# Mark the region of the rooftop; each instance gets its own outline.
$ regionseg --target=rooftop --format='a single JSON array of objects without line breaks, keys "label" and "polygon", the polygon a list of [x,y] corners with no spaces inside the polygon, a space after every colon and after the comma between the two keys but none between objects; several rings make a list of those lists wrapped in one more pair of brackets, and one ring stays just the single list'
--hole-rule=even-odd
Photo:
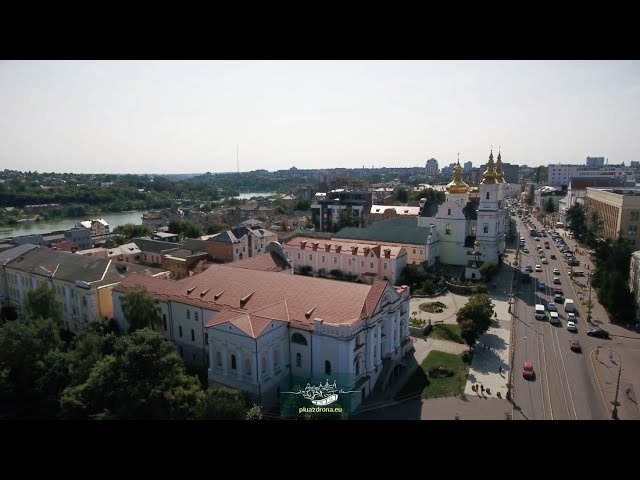
[{"label": "rooftop", "polygon": [[391,219],[377,222],[365,228],[349,227],[343,229],[333,235],[332,239],[363,240],[414,245],[425,245],[429,232],[429,228],[418,227],[418,221],[417,217],[402,216]]}]

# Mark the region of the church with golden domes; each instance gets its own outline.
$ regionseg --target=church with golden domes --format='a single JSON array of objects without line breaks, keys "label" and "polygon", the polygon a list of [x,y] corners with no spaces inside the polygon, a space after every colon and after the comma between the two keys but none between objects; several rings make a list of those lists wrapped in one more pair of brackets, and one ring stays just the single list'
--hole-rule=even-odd
[{"label": "church with golden domes", "polygon": [[486,262],[500,263],[505,252],[506,234],[509,223],[508,211],[505,196],[505,183],[503,175],[501,155],[499,151],[496,163],[491,150],[488,163],[477,192],[472,192],[469,186],[462,179],[463,170],[459,161],[454,168],[454,178],[446,187],[445,202],[441,204],[434,217],[422,217],[418,218],[419,226],[430,228],[426,248],[427,265],[438,263],[464,266],[466,279],[481,279],[479,268]]}]

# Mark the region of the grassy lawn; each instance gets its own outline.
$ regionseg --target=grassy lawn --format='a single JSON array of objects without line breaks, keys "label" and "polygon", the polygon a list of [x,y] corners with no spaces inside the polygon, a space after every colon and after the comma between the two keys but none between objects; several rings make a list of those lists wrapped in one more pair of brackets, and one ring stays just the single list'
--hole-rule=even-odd
[{"label": "grassy lawn", "polygon": [[[463,393],[466,382],[469,369],[469,365],[463,362],[461,355],[452,354],[438,351],[431,351],[422,363],[420,368],[417,369],[404,386],[396,395],[394,400],[401,400],[416,395],[421,394],[422,398],[433,398],[437,397],[458,395]],[[454,372],[454,375],[450,377],[442,376],[433,377],[428,374],[429,370],[435,367],[444,367]]]},{"label": "grassy lawn", "polygon": [[434,324],[429,337],[442,340],[451,341],[462,344],[464,344],[464,342],[460,335],[460,326],[456,324]]}]

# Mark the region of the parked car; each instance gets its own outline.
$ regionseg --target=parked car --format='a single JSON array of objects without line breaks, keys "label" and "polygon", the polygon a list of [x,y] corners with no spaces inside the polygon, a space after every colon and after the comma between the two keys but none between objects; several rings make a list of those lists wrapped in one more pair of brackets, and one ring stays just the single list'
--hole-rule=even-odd
[{"label": "parked car", "polygon": [[575,314],[576,313],[571,312],[569,312],[565,315],[567,315],[567,320],[575,322],[576,320],[577,322],[577,318]]},{"label": "parked car", "polygon": [[577,327],[574,321],[568,321],[567,324],[567,330],[573,332],[577,332]]},{"label": "parked car", "polygon": [[594,337],[603,338],[610,338],[610,336],[608,332],[600,328],[596,328],[586,331],[587,335]]},{"label": "parked car", "polygon": [[572,351],[577,352],[581,352],[581,346],[578,340],[570,340],[569,342],[570,348]]},{"label": "parked car", "polygon": [[533,365],[529,362],[525,362],[523,366],[523,377],[528,380],[529,380],[533,379],[534,375]]}]

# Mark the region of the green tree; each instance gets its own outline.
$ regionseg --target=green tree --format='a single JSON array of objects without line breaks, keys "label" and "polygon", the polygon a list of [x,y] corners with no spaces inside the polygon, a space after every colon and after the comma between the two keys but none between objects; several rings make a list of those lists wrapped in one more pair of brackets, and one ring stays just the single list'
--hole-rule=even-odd
[{"label": "green tree", "polygon": [[483,278],[488,281],[496,275],[498,271],[498,265],[494,262],[486,262],[480,267],[479,271]]},{"label": "green tree", "polygon": [[568,209],[566,215],[566,220],[569,228],[574,234],[575,238],[579,240],[583,240],[586,230],[586,214],[583,204],[577,203]]},{"label": "green tree", "polygon": [[555,205],[552,197],[550,195],[544,202],[543,207],[545,212],[550,213],[554,213],[555,211]]},{"label": "green tree", "polygon": [[1,404],[5,406],[13,416],[24,417],[50,417],[56,414],[51,410],[50,395],[57,393],[48,391],[45,387],[57,382],[47,382],[46,377],[48,372],[53,366],[57,366],[56,372],[61,373],[65,372],[64,366],[59,361],[59,356],[55,354],[62,346],[59,334],[59,328],[56,322],[48,318],[24,318],[17,321],[5,323],[0,329],[0,388]]},{"label": "green tree", "polygon": [[183,235],[187,238],[198,238],[202,235],[202,231],[199,225],[195,224],[194,222],[189,220],[182,221],[182,228],[181,228]]},{"label": "green tree", "polygon": [[197,411],[197,418],[207,420],[244,420],[251,406],[248,402],[245,394],[240,391],[224,386],[214,386],[208,388],[204,396],[203,400],[200,404]]},{"label": "green tree", "polygon": [[263,416],[262,407],[258,405],[254,405],[246,412],[245,419],[248,420],[262,420]]},{"label": "green tree", "polygon": [[139,329],[146,328],[155,329],[161,325],[160,308],[156,299],[143,288],[135,288],[120,298],[125,318],[129,326],[129,334]]},{"label": "green tree", "polygon": [[169,233],[181,235],[182,233],[182,223],[179,221],[170,221],[168,227],[168,231]]},{"label": "green tree", "polygon": [[36,289],[27,291],[25,299],[25,315],[30,318],[49,318],[53,320],[61,327],[63,318],[62,309],[55,297],[55,293],[54,289],[49,287],[46,283],[41,283]]},{"label": "green tree", "polygon": [[157,333],[145,328],[116,340],[113,354],[105,356],[94,365],[85,383],[64,389],[60,404],[65,417],[80,418],[155,419],[196,419],[196,410],[204,399],[204,394],[196,377],[187,375],[182,360],[173,346]]},{"label": "green tree", "polygon": [[491,324],[491,319],[493,315],[493,308],[490,297],[485,294],[476,294],[471,297],[467,303],[463,307],[459,309],[456,315],[456,320],[461,328],[461,336],[469,346],[473,346],[476,342],[480,335],[484,334],[489,328]]},{"label": "green tree", "polygon": [[310,202],[304,199],[300,199],[296,204],[295,203],[294,210],[299,211],[306,211],[310,210]]},{"label": "green tree", "polygon": [[344,209],[340,210],[337,221],[334,226],[336,232],[343,228],[350,227],[360,227],[360,220],[357,214],[353,209],[349,208]]},{"label": "green tree", "polygon": [[152,233],[147,225],[125,224],[125,225],[117,227],[113,229],[113,233],[122,235],[127,239],[142,237],[150,235]]},{"label": "green tree", "polygon": [[403,187],[397,187],[395,190],[394,194],[397,201],[401,203],[405,204],[407,203],[409,199],[409,195],[407,189]]}]

